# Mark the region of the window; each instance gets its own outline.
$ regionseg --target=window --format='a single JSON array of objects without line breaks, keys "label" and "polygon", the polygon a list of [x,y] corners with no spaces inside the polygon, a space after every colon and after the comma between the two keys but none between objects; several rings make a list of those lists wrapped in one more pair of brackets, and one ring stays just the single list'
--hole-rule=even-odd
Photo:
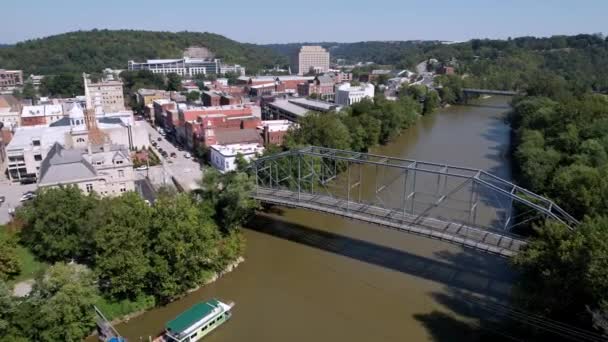
[{"label": "window", "polygon": [[86,190],[89,194],[90,193],[93,191],[93,184],[86,184]]},{"label": "window", "polygon": [[33,140],[32,142],[33,146],[40,146],[41,144],[40,140]]},{"label": "window", "polygon": [[121,183],[120,186],[120,192],[122,193],[127,191],[126,189],[126,185],[125,183]]},{"label": "window", "polygon": [[191,339],[197,336],[198,333],[195,333],[191,335],[190,338]]},{"label": "window", "polygon": [[81,137],[79,138],[77,138],[76,142],[78,143],[85,142],[85,139]]},{"label": "window", "polygon": [[118,165],[123,164],[123,160],[116,160],[115,163],[116,164]]},{"label": "window", "polygon": [[120,177],[124,177],[124,170],[118,170],[118,176]]},{"label": "window", "polygon": [[35,161],[41,161],[43,159],[42,156],[43,155],[37,154],[35,155],[34,156]]}]

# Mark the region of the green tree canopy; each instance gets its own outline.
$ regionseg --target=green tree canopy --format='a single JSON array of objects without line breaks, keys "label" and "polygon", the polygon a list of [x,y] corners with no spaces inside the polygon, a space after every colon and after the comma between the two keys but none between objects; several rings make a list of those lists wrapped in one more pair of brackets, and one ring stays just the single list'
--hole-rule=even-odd
[{"label": "green tree canopy", "polygon": [[99,279],[99,286],[102,291],[114,298],[135,298],[142,293],[146,284],[145,280],[150,270],[147,252],[150,247],[148,236],[153,211],[137,193],[128,193],[116,198],[102,200],[94,210],[92,215],[98,225],[94,235],[96,250],[94,265]]},{"label": "green tree canopy", "polygon": [[91,228],[87,216],[95,204],[94,197],[83,195],[79,189],[72,186],[61,188],[50,188],[39,191],[37,197],[29,204],[19,209],[17,215],[25,223],[21,232],[21,238],[24,244],[36,255],[45,261],[64,261],[72,259],[82,260],[90,257],[92,238]]}]

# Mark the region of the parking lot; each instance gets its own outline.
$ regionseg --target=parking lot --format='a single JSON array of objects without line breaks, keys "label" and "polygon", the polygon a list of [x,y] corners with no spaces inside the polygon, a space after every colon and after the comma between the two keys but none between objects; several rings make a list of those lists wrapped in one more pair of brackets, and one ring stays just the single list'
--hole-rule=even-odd
[{"label": "parking lot", "polygon": [[37,184],[32,184],[22,185],[18,183],[13,183],[3,182],[0,186],[0,196],[4,196],[5,200],[0,206],[0,224],[5,224],[9,222],[11,218],[9,211],[18,207],[23,203],[20,200],[24,193],[30,191],[35,191],[37,187]]}]

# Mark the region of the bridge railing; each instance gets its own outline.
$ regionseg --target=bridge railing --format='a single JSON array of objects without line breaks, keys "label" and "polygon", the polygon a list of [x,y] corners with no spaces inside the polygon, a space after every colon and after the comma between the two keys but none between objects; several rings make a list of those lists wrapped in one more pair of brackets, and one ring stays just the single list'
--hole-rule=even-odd
[{"label": "bridge railing", "polygon": [[344,200],[347,204],[353,202],[390,210],[417,220],[432,218],[492,230],[509,231],[530,221],[540,218],[554,219],[573,229],[579,222],[550,200],[485,171],[466,167],[327,148],[314,146],[297,149],[258,159],[252,164],[255,174],[257,187],[267,189],[288,190],[298,194],[311,194]]}]

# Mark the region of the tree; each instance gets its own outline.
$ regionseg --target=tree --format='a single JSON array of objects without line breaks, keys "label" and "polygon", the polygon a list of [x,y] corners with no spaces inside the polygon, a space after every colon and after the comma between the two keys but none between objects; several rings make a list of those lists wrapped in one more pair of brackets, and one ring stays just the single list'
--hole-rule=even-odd
[{"label": "tree", "polygon": [[12,233],[7,231],[5,227],[0,227],[0,280],[5,280],[15,276],[19,274],[21,270],[21,264],[18,257],[17,252],[17,239]]},{"label": "tree", "polygon": [[167,84],[166,89],[170,91],[180,91],[182,87],[181,82],[181,76],[175,73],[168,73],[166,79],[167,77]]},{"label": "tree", "polygon": [[224,77],[228,79],[228,84],[231,85],[235,85],[237,82],[240,75],[234,72],[229,72],[225,74]]},{"label": "tree", "polygon": [[111,199],[104,199],[94,210],[94,215],[98,216],[98,226],[94,236],[96,246],[95,263],[95,271],[98,276],[100,289],[113,298],[135,298],[142,293],[149,270],[149,265],[147,252],[149,245],[147,237],[152,215],[152,210],[137,193],[126,193],[119,197]]},{"label": "tree", "polygon": [[240,152],[236,155],[235,159],[236,171],[239,172],[244,172],[248,166],[250,164],[249,163]]},{"label": "tree", "polygon": [[195,102],[200,100],[201,98],[201,93],[197,91],[190,91],[186,94],[186,98],[188,102]]},{"label": "tree", "polygon": [[31,316],[33,331],[29,332],[31,340],[44,341],[80,341],[90,333],[95,325],[95,315],[92,307],[98,299],[97,290],[95,286],[95,279],[91,271],[84,266],[59,263],[50,267],[44,275],[36,280],[32,292],[28,301],[31,301],[32,309]]},{"label": "tree", "polygon": [[218,230],[212,218],[212,209],[201,209],[188,194],[179,194],[172,198],[159,198],[155,204],[155,209],[149,234],[150,244],[149,257],[152,271],[149,275],[149,287],[157,297],[163,300],[167,300],[199,285],[209,273],[217,259],[217,244],[219,237]]},{"label": "tree", "polygon": [[0,279],[0,336],[5,336],[9,335],[12,320],[16,310],[16,301],[13,299],[12,294],[10,289],[7,285],[4,280]]},{"label": "tree", "polygon": [[286,140],[288,145],[307,144],[340,149],[349,149],[350,145],[350,136],[347,128],[340,119],[336,113],[325,113],[321,114],[314,112],[307,115],[301,120],[299,129],[292,131],[287,135]]},{"label": "tree", "polygon": [[223,175],[213,168],[205,172],[202,182],[203,194],[204,201],[214,207],[215,213],[214,218],[220,228],[225,232],[229,232],[234,230],[251,218],[257,208],[257,202],[248,195],[253,191],[254,187],[253,180],[245,172],[233,172]]},{"label": "tree", "polygon": [[31,82],[26,82],[24,85],[22,92],[22,94],[23,98],[35,100],[36,96],[36,90]]},{"label": "tree", "polygon": [[608,218],[604,217],[586,218],[575,231],[569,231],[565,226],[553,221],[548,221],[542,226],[538,228],[539,236],[531,241],[514,259],[514,264],[521,275],[516,287],[517,301],[527,309],[553,318],[590,327],[592,319],[585,308],[590,307],[595,308],[608,299],[608,229]]},{"label": "tree", "polygon": [[250,195],[254,189],[254,183],[247,173],[237,172],[232,174],[227,175],[222,183],[224,186],[219,197],[216,207],[216,212],[219,217],[220,226],[223,230],[228,231],[235,230],[252,217],[257,207],[257,202]]},{"label": "tree", "polygon": [[22,220],[24,224],[21,234],[22,241],[33,253],[44,260],[51,261],[64,261],[72,259],[82,260],[90,257],[92,240],[92,235],[90,222],[87,217],[90,211],[94,206],[94,196],[84,196],[77,187],[73,186],[40,190],[37,197],[29,204],[20,208],[17,213],[18,218]]}]

